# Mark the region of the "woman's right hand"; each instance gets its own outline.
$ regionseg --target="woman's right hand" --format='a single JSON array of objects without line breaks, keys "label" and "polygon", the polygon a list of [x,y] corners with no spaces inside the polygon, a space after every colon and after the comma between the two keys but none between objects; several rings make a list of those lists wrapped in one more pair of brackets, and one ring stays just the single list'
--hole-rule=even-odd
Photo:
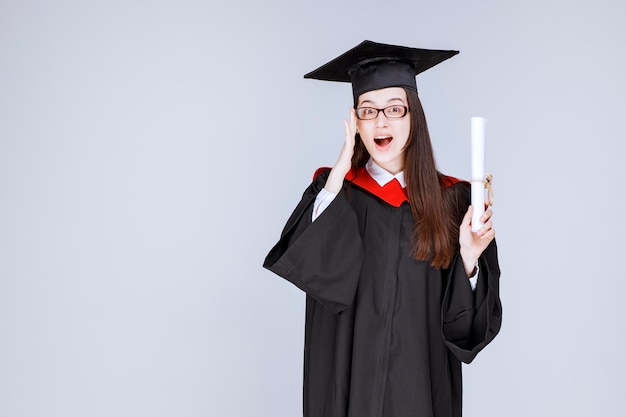
[{"label": "woman's right hand", "polygon": [[338,194],[342,187],[344,178],[351,168],[352,157],[354,153],[356,130],[356,113],[354,108],[350,108],[350,120],[348,121],[344,119],[345,133],[345,139],[341,151],[337,160],[328,177],[325,187],[326,190],[335,194]]}]

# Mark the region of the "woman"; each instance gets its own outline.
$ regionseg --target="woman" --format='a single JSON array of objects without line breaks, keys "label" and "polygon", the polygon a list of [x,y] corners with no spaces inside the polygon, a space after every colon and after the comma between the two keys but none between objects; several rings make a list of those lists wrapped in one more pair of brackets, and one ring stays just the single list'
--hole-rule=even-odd
[{"label": "woman", "polygon": [[304,417],[338,417],[461,416],[461,361],[468,363],[497,335],[502,321],[498,287],[499,269],[490,208],[482,217],[484,228],[472,233],[468,183],[437,173],[423,110],[417,94],[415,75],[458,53],[454,51],[435,51],[386,45],[366,41],[304,77],[352,82],[355,105],[345,126],[345,142],[334,168],[319,170],[284,229],[280,240],[268,255],[263,265],[296,285],[307,293],[305,338]]}]

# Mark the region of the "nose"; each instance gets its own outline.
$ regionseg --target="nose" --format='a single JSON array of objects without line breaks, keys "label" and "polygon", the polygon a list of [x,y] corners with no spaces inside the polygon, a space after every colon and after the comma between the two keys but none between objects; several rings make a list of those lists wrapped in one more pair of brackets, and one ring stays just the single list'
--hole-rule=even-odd
[{"label": "nose", "polygon": [[388,123],[388,120],[383,111],[379,111],[377,116],[376,119],[376,126],[379,127],[386,127]]}]

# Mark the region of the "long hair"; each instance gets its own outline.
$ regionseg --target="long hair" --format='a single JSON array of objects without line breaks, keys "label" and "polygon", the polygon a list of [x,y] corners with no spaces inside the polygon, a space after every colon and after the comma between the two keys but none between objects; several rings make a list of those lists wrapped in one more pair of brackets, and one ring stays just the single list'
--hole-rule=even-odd
[{"label": "long hair", "polygon": [[[457,193],[447,192],[443,185],[442,176],[437,170],[425,116],[422,106],[417,93],[409,89],[404,89],[407,96],[410,119],[410,129],[409,138],[405,147],[404,175],[407,187],[407,191],[410,208],[415,221],[415,228],[413,242],[414,257],[419,260],[430,261],[431,266],[438,268],[446,268],[450,265],[458,246],[458,214]],[[352,163],[353,168],[363,167],[368,161],[370,156],[359,137],[356,142]]]}]

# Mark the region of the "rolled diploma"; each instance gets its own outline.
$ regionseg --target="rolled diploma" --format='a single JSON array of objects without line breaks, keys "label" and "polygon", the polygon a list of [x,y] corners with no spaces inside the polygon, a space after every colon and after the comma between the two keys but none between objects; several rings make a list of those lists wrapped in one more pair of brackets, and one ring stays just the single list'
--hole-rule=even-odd
[{"label": "rolled diploma", "polygon": [[476,232],[482,228],[484,224],[479,220],[485,211],[484,202],[485,198],[484,193],[485,167],[485,130],[487,119],[480,117],[471,117],[471,162],[472,179],[471,186],[471,204],[473,208],[472,221],[472,231]]}]

